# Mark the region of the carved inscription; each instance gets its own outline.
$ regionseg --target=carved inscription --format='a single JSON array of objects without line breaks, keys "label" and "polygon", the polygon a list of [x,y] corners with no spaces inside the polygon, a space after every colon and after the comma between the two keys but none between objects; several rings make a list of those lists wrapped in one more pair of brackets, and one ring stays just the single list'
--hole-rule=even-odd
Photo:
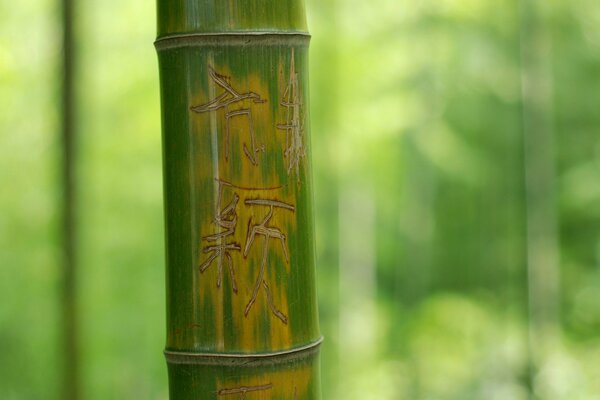
[{"label": "carved inscription", "polygon": [[[256,166],[258,163],[256,157],[256,153],[265,151],[264,145],[257,146],[253,123],[252,110],[248,107],[244,107],[244,101],[247,100],[253,103],[265,103],[266,101],[257,93],[250,91],[243,93],[237,92],[229,82],[230,78],[218,73],[210,66],[208,66],[210,76],[213,82],[222,88],[223,92],[213,99],[203,104],[196,106],[192,106],[191,110],[197,113],[215,112],[220,109],[224,109],[225,119],[225,137],[224,144],[225,148],[224,152],[226,161],[228,161],[230,153],[230,140],[231,120],[236,117],[246,118],[250,139],[250,149],[244,141],[243,146],[244,152],[252,164]],[[231,110],[229,106],[237,106],[238,108]]]},{"label": "carved inscription", "polygon": [[[223,397],[227,396],[238,395],[238,400],[245,400],[248,393],[255,392],[260,392],[272,390],[273,386],[270,382],[268,384],[252,386],[243,386],[231,388],[225,388],[221,389],[216,392],[217,397]],[[294,385],[293,399],[297,400],[297,389]]]},{"label": "carved inscription", "polygon": [[280,70],[280,75],[281,99],[279,104],[286,109],[286,119],[283,123],[277,124],[277,128],[286,132],[286,146],[283,154],[287,162],[287,169],[288,175],[295,173],[298,185],[300,185],[300,165],[301,161],[306,155],[304,143],[304,120],[302,100],[300,91],[298,74],[295,69],[295,64],[294,49],[292,49],[291,55],[289,75],[287,84],[284,84],[284,75],[283,70]]},{"label": "carved inscription", "polygon": [[[223,180],[216,179],[218,187],[217,202],[213,222],[218,231],[202,237],[202,242],[206,243],[202,249],[203,254],[209,254],[199,267],[201,273],[205,272],[212,264],[217,263],[217,287],[221,287],[223,266],[227,262],[233,292],[237,294],[238,290],[234,265],[231,252],[241,250],[241,246],[233,240],[238,222],[237,208],[240,202],[240,193],[262,191],[279,191],[280,186],[267,188],[255,188],[239,186]],[[248,229],[243,252],[244,258],[248,257],[250,251],[258,236],[263,236],[260,270],[253,289],[252,295],[246,306],[244,313],[246,318],[255,301],[261,288],[264,290],[270,311],[285,324],[287,324],[287,316],[275,306],[269,285],[264,277],[268,261],[270,239],[276,239],[280,242],[285,261],[289,264],[289,256],[286,241],[286,236],[279,227],[272,225],[271,221],[276,210],[284,210],[295,212],[295,206],[278,200],[270,199],[254,198],[244,200],[245,207],[263,207],[267,209],[267,213],[260,223],[253,224],[252,217],[248,221]],[[230,193],[226,205],[224,200],[226,192]]]},{"label": "carved inscription", "polygon": [[250,219],[248,225],[248,232],[244,249],[244,257],[246,257],[255,241],[257,235],[264,236],[262,251],[262,258],[259,273],[254,287],[252,296],[245,309],[244,315],[247,317],[249,312],[256,300],[259,291],[262,286],[266,294],[268,304],[273,314],[285,324],[287,324],[287,316],[277,308],[274,304],[270,290],[268,285],[264,278],[265,271],[268,259],[269,241],[272,238],[280,241],[286,262],[289,262],[289,258],[286,243],[286,236],[282,233],[280,229],[269,224],[276,209],[281,209],[295,212],[295,207],[291,205],[277,200],[261,199],[244,200],[246,205],[268,207],[269,211],[263,220],[258,224],[252,225],[252,220]]},{"label": "carved inscription", "polygon": [[233,388],[227,388],[221,389],[217,392],[217,396],[221,397],[233,395],[239,395],[238,399],[242,400],[246,398],[246,394],[250,392],[254,392],[267,391],[272,389],[273,385],[271,383],[267,384],[254,386],[244,386]]},{"label": "carved inscription", "polygon": [[[239,186],[216,177],[217,186],[214,216],[211,222],[212,231],[201,236],[200,243],[199,270],[202,274],[216,264],[216,287],[221,288],[224,267],[228,270],[233,294],[238,294],[238,275],[237,263],[248,258],[253,246],[260,249],[254,253],[261,258],[257,277],[251,277],[254,282],[251,295],[246,304],[243,315],[247,318],[257,299],[259,292],[263,291],[269,311],[284,324],[288,324],[288,316],[278,308],[277,291],[274,298],[268,280],[269,252],[280,246],[286,264],[290,262],[286,234],[274,215],[289,212],[295,213],[296,206],[272,192],[282,188],[282,186],[268,188]],[[265,151],[265,145],[257,143],[253,117],[256,106],[266,102],[261,95],[251,90],[239,90],[238,83],[233,84],[231,78],[219,73],[209,63],[207,67],[212,90],[205,103],[189,107],[192,112],[200,114],[222,112],[224,132],[219,132],[223,137],[225,163],[232,155],[230,136],[235,128],[240,127],[244,136],[240,141],[245,155],[252,165],[258,166],[258,154]],[[306,155],[304,140],[304,109],[299,76],[295,66],[295,53],[291,49],[289,71],[284,73],[284,67],[279,68],[279,107],[281,111],[282,121],[271,120],[270,132],[277,137],[279,131],[284,131],[286,139],[283,154],[288,180],[295,178],[298,186],[301,182],[301,164]],[[241,241],[238,225],[247,223],[248,229],[243,246],[235,240]],[[246,222],[243,210],[252,209]],[[227,391],[235,389],[224,389],[223,395],[234,393]],[[222,171],[217,167],[217,177]],[[235,117],[240,122],[233,123]],[[241,392],[244,397],[247,389]],[[240,253],[244,257],[235,256]],[[256,217],[258,212],[261,218]]]}]

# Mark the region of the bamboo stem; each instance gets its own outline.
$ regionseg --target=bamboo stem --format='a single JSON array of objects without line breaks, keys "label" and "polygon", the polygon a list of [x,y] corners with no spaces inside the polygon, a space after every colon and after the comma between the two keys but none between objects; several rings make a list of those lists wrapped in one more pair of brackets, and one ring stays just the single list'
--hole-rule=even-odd
[{"label": "bamboo stem", "polygon": [[559,258],[558,222],[556,213],[555,144],[552,122],[552,103],[553,93],[550,62],[547,60],[552,49],[545,22],[546,6],[542,0],[522,0],[521,7],[520,40],[524,160],[525,182],[527,289],[529,324],[529,383],[531,391],[535,392],[533,376],[543,367],[544,360],[556,345],[559,333],[559,289],[560,285]]},{"label": "bamboo stem", "polygon": [[161,76],[164,187],[167,253],[167,337],[166,353],[171,399],[234,398],[320,399],[318,351],[321,340],[316,309],[312,190],[308,112],[307,54],[309,37],[306,31],[303,2],[296,0],[251,0],[242,3],[211,0],[170,2],[159,0],[159,36],[156,42]]},{"label": "bamboo stem", "polygon": [[62,184],[63,188],[62,201],[63,278],[62,297],[63,337],[64,368],[63,385],[63,398],[67,400],[77,400],[79,396],[78,357],[78,338],[76,296],[76,264],[77,260],[76,247],[76,218],[75,213],[76,199],[75,180],[76,150],[75,123],[75,89],[74,85],[75,63],[75,51],[73,29],[73,18],[74,0],[62,0],[62,22],[63,26],[62,49],[62,85],[61,90],[62,102],[61,117],[62,151]]}]

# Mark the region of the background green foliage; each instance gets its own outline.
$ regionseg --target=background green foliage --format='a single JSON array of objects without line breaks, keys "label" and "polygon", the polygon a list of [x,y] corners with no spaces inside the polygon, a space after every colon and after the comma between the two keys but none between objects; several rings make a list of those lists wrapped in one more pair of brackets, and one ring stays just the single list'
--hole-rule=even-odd
[{"label": "background green foliage", "polygon": [[[316,207],[320,313],[326,342],[323,348],[324,399],[592,399],[600,393],[600,83],[600,10],[593,0],[558,1],[543,5],[533,0],[494,2],[480,0],[406,1],[311,0],[308,5],[311,34],[311,114]],[[87,399],[166,399],[166,367],[160,351],[164,344],[164,259],[157,58],[152,43],[155,33],[155,10],[146,1],[79,2],[77,9],[78,95],[79,296],[83,396]],[[0,352],[0,397],[4,399],[59,399],[61,373],[59,295],[60,283],[58,86],[60,29],[56,3],[46,0],[0,3]],[[550,318],[543,318],[528,306],[535,299],[537,282],[528,279],[528,214],[540,205],[527,201],[524,121],[529,113],[522,86],[528,77],[528,54],[522,51],[523,42],[531,38],[536,57],[546,74],[532,77],[540,83],[546,105],[539,112],[548,125],[531,151],[550,155],[545,171],[552,177],[550,225],[557,229],[550,252],[558,254],[557,266],[542,264],[549,277],[556,272],[559,282],[548,298],[558,303]]]}]

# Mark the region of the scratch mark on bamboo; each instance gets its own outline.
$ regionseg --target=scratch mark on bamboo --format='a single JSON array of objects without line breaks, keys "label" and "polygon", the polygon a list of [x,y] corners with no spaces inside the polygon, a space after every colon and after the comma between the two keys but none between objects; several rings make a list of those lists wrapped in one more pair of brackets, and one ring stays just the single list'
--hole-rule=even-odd
[{"label": "scratch mark on bamboo", "polygon": [[246,393],[251,392],[266,391],[272,389],[273,385],[269,382],[268,384],[252,386],[244,386],[233,388],[224,388],[217,391],[217,396],[220,397],[232,395],[239,395],[240,400],[246,399]]},{"label": "scratch mark on bamboo", "polygon": [[284,186],[278,185],[280,186],[266,187],[261,188],[259,187],[250,187],[234,184],[218,178],[214,179],[221,185],[230,187],[245,191],[267,191],[278,190],[282,188]]},{"label": "scratch mark on bamboo", "polygon": [[280,319],[284,324],[287,324],[287,316],[284,314],[274,305],[272,297],[268,284],[267,284],[263,279],[262,284],[266,292],[267,300],[269,307],[274,315]]},{"label": "scratch mark on bamboo", "polygon": [[184,327],[176,328],[174,331],[174,335],[177,336],[181,335],[186,329],[196,329],[201,328],[201,325],[196,323],[190,323]]}]

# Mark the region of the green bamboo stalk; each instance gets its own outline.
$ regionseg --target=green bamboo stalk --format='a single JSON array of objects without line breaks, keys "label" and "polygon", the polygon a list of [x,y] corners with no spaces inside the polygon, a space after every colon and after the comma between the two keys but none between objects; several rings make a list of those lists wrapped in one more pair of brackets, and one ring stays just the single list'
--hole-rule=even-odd
[{"label": "green bamboo stalk", "polygon": [[76,295],[77,281],[77,264],[76,243],[77,231],[75,210],[76,206],[75,176],[76,156],[76,142],[75,119],[76,111],[74,73],[75,69],[75,52],[73,28],[74,22],[73,14],[74,6],[74,0],[61,0],[61,13],[63,30],[62,41],[61,119],[62,169],[62,250],[63,260],[61,304],[62,312],[62,340],[63,368],[62,398],[66,400],[78,400],[80,391],[78,367],[79,361]]},{"label": "green bamboo stalk", "polygon": [[163,132],[163,159],[167,262],[167,338],[166,351],[171,399],[320,399],[319,358],[320,333],[318,325],[315,283],[312,188],[310,160],[307,60],[309,36],[306,30],[303,0],[251,0],[240,2],[217,0],[158,0],[158,37],[156,43],[159,59]]},{"label": "green bamboo stalk", "polygon": [[520,2],[520,11],[521,15],[519,32],[521,56],[521,72],[524,164],[525,180],[527,287],[529,333],[529,383],[532,393],[535,389],[533,377],[541,370],[560,341],[559,310],[560,288],[558,221],[556,196],[555,143],[552,115],[553,88],[550,57],[552,46],[548,23],[549,4],[539,0],[525,0]]}]

